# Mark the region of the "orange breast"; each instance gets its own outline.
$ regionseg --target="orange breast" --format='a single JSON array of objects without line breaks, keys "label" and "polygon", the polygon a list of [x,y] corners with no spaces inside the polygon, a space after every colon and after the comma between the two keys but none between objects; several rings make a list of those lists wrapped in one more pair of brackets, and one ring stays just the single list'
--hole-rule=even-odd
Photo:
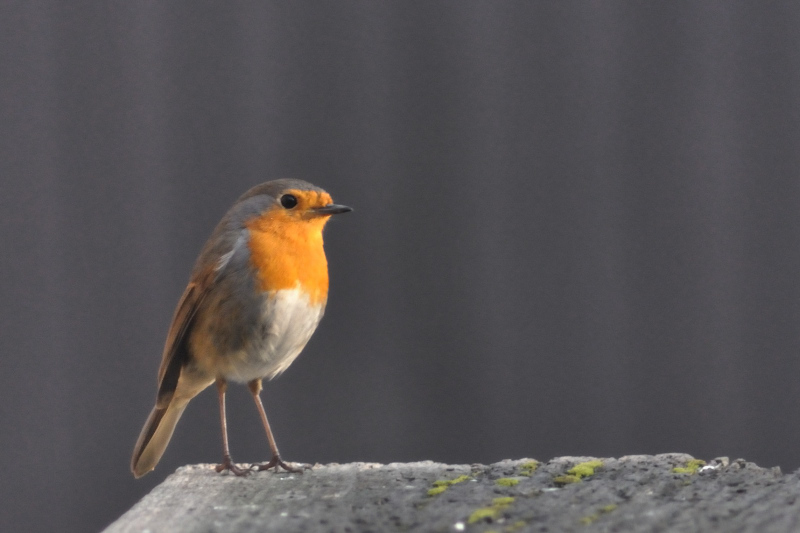
[{"label": "orange breast", "polygon": [[311,304],[318,304],[326,301],[328,290],[328,279],[327,262],[324,251],[322,233],[327,217],[308,220],[301,220],[281,210],[270,210],[265,214],[249,221],[246,225],[251,234],[248,244],[251,254],[251,262],[257,273],[260,288],[264,291],[272,291],[294,288],[298,286],[307,292]]}]

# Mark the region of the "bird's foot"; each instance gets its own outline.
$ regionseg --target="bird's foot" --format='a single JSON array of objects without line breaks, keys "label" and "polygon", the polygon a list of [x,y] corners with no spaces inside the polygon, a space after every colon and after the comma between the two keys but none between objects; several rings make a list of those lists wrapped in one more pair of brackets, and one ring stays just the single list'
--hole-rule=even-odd
[{"label": "bird's foot", "polygon": [[220,473],[226,470],[228,470],[237,476],[245,476],[250,473],[250,469],[244,468],[239,467],[234,463],[229,455],[225,455],[222,463],[217,465],[215,468],[216,472]]},{"label": "bird's foot", "polygon": [[304,470],[311,469],[311,466],[307,464],[299,464],[300,468],[297,468],[286,463],[281,459],[279,455],[274,455],[268,463],[254,464],[250,468],[256,471],[263,471],[274,467],[276,474],[279,470],[279,467],[290,473],[298,473],[302,474]]}]

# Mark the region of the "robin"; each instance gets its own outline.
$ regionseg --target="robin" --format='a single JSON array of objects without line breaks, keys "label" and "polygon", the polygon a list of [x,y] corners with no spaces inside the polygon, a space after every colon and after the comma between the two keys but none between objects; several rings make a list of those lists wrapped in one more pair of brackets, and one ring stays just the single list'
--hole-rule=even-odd
[{"label": "robin", "polygon": [[[332,215],[352,211],[350,207],[334,204],[329,193],[305,181],[290,179],[267,182],[246,191],[224,216],[201,251],[173,317],[160,365],[156,403],[139,436],[131,461],[131,470],[137,479],[152,470],[160,459],[188,402],[213,382],[217,386],[223,443],[223,462],[216,467],[217,472],[228,470],[239,477],[252,469],[265,470],[273,467],[298,472],[281,459],[260,396],[263,378],[272,379],[285,371],[306,345],[324,314],[329,282],[322,235],[323,228]],[[229,381],[247,383],[261,417],[272,455],[269,462],[243,469],[232,462],[228,445],[225,407],[225,392]]]}]

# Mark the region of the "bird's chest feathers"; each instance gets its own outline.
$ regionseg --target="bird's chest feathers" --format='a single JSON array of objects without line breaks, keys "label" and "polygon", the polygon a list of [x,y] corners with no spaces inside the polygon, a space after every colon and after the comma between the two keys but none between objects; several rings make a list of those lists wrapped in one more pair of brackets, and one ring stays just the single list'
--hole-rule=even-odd
[{"label": "bird's chest feathers", "polygon": [[323,248],[322,229],[323,224],[305,221],[282,220],[278,217],[263,216],[258,218],[247,224],[249,232],[248,248],[259,288],[267,293],[298,288],[308,296],[308,301],[312,306],[322,304],[327,300],[328,280],[327,262]]}]

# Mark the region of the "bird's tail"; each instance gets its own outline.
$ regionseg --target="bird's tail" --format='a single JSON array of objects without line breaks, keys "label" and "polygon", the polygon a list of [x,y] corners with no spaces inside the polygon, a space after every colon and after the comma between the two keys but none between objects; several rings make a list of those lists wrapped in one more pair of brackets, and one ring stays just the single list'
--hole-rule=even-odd
[{"label": "bird's tail", "polygon": [[155,407],[150,414],[142,430],[135,446],[131,462],[131,469],[135,477],[139,478],[154,469],[162,456],[170,440],[176,425],[184,411],[187,404],[181,401],[182,405],[175,405],[179,402],[172,401],[166,408]]}]

